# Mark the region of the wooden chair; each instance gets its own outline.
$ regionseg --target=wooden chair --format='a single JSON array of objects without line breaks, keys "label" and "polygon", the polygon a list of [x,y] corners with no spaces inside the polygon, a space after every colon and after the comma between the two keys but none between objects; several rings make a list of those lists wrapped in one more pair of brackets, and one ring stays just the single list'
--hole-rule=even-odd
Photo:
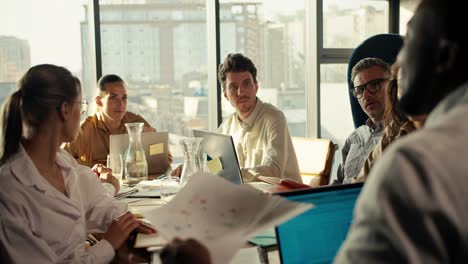
[{"label": "wooden chair", "polygon": [[309,138],[293,137],[292,141],[296,154],[303,182],[304,183],[314,187],[322,185],[328,185],[332,168],[335,151],[337,147],[332,141],[327,139]]}]

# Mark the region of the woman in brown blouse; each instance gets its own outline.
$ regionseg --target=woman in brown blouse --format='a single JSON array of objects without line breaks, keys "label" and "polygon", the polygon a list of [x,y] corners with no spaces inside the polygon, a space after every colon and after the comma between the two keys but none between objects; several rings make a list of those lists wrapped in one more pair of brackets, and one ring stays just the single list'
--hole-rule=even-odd
[{"label": "woman in brown blouse", "polygon": [[107,155],[109,154],[109,147],[110,135],[127,133],[125,124],[135,122],[144,122],[143,132],[155,132],[156,130],[152,127],[139,115],[127,111],[127,97],[126,84],[121,77],[113,74],[109,74],[102,77],[98,82],[99,95],[94,99],[97,106],[97,110],[95,114],[86,118],[81,124],[81,132],[75,141],[66,144],[64,148],[81,164],[91,167],[95,164],[100,163],[105,164]]}]

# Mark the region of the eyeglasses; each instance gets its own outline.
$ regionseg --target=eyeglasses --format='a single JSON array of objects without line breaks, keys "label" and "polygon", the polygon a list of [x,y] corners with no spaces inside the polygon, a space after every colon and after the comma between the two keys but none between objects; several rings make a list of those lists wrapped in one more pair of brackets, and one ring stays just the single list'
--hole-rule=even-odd
[{"label": "eyeglasses", "polygon": [[389,79],[383,78],[379,78],[370,81],[362,85],[357,86],[356,85],[352,91],[353,96],[357,98],[358,99],[362,98],[363,95],[365,90],[367,89],[371,94],[373,94],[380,90],[383,86],[383,82],[387,81]]},{"label": "eyeglasses", "polygon": [[88,108],[88,102],[87,100],[84,100],[80,101],[76,101],[81,104],[81,109],[80,107],[81,115],[83,115],[87,112]]}]

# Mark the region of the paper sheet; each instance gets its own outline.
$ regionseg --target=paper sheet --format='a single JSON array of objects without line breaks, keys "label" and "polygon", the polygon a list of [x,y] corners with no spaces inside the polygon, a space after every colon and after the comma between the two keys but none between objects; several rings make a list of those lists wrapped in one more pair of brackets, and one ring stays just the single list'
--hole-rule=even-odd
[{"label": "paper sheet", "polygon": [[230,262],[230,264],[261,264],[261,262],[259,256],[258,249],[255,247],[251,247],[247,248],[243,248],[238,251]]},{"label": "paper sheet", "polygon": [[164,145],[163,143],[159,143],[157,144],[153,144],[149,146],[149,155],[151,156],[163,153],[164,151]]},{"label": "paper sheet", "polygon": [[206,163],[206,164],[208,168],[211,173],[211,174],[215,174],[222,170],[223,168],[221,161],[219,157],[216,157]]},{"label": "paper sheet", "polygon": [[132,194],[127,197],[133,198],[137,198],[141,197],[146,198],[151,198],[151,197],[155,198],[160,197],[160,190],[161,180],[157,179],[149,181],[142,181],[135,186],[138,190],[138,192]]},{"label": "paper sheet", "polygon": [[139,248],[157,246],[163,245],[167,243],[167,242],[159,233],[153,234],[143,234],[139,233],[137,236],[135,241],[134,248]]},{"label": "paper sheet", "polygon": [[156,227],[163,237],[170,241],[176,237],[183,238],[195,238],[209,248],[213,263],[227,263],[244,243],[250,235],[259,230],[270,228],[311,208],[312,204],[303,204],[290,201],[278,196],[270,196],[247,185],[238,185],[231,183],[220,177],[198,173],[192,177],[188,184],[167,204],[161,207],[148,211],[144,216]]}]

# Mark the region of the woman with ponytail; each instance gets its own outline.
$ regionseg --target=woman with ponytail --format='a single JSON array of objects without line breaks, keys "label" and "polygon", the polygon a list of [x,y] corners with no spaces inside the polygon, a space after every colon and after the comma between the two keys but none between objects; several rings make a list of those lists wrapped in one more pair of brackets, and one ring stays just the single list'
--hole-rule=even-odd
[{"label": "woman with ponytail", "polygon": [[[47,64],[31,67],[20,81],[18,90],[7,99],[2,108],[0,118],[0,256],[1,263],[107,263],[111,261],[115,253],[134,229],[144,233],[151,233],[155,230],[142,223],[126,210],[126,205],[116,201],[104,189],[90,169],[79,164],[65,151],[60,148],[63,142],[69,142],[75,139],[79,131],[81,109],[83,104],[79,80],[64,68]],[[85,235],[91,232],[99,232],[104,233],[102,240],[95,246],[85,250]]]}]

